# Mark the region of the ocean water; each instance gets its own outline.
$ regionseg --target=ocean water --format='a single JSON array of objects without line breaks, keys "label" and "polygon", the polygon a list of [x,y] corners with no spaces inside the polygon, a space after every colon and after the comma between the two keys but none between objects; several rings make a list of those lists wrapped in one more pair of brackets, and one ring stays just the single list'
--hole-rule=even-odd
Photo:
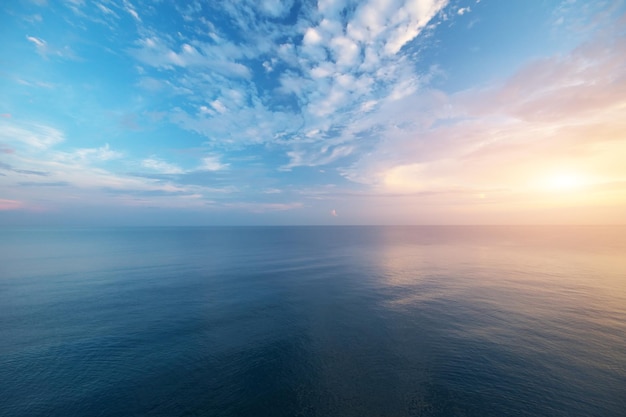
[{"label": "ocean water", "polygon": [[218,227],[214,228],[160,228],[1,230],[0,235],[0,416],[581,416],[626,417],[626,227]]}]

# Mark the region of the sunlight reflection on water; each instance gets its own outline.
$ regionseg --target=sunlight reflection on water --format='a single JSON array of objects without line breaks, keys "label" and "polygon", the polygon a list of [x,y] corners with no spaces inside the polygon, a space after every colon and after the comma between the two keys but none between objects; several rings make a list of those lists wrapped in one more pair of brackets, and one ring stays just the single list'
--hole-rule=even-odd
[{"label": "sunlight reflection on water", "polygon": [[287,228],[205,228],[3,231],[0,242],[0,330],[1,415],[198,415],[487,416],[492,415],[621,416],[626,402],[626,228],[403,227]]}]

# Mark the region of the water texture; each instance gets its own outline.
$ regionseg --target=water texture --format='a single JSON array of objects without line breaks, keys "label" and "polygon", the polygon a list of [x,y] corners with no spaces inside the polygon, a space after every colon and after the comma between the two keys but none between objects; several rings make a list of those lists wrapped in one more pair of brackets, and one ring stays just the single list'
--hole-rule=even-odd
[{"label": "water texture", "polygon": [[585,416],[622,417],[626,415],[626,227],[565,227],[259,227],[0,230],[0,416]]}]

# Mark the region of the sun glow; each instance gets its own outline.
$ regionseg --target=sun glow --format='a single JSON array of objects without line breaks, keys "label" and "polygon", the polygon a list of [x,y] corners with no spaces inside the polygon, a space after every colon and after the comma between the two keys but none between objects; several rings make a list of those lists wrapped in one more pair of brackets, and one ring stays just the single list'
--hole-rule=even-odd
[{"label": "sun glow", "polygon": [[580,176],[574,174],[567,173],[563,174],[558,174],[550,178],[549,183],[550,188],[564,190],[569,190],[573,189],[578,188],[583,185],[583,181],[581,180]]},{"label": "sun glow", "polygon": [[547,178],[545,182],[545,187],[553,191],[572,191],[580,189],[584,187],[588,182],[585,177],[579,174],[568,172],[562,172],[551,175]]}]

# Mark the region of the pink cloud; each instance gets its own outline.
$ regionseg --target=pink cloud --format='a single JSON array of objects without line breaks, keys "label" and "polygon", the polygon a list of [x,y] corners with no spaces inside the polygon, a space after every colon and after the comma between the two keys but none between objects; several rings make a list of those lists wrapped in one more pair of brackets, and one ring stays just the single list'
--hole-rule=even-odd
[{"label": "pink cloud", "polygon": [[8,118],[7,119],[12,117],[13,116],[9,113],[2,113],[1,115],[0,113],[0,117],[4,118]]},{"label": "pink cloud", "polygon": [[[621,158],[626,148],[623,133],[626,129],[623,106],[626,89],[626,41],[598,38],[580,46],[567,54],[551,56],[529,62],[508,78],[481,88],[475,88],[451,94],[425,89],[420,96],[409,96],[396,101],[381,104],[379,114],[370,115],[364,126],[385,126],[378,130],[385,140],[377,144],[374,151],[363,156],[350,166],[342,170],[342,174],[353,181],[371,185],[374,193],[387,197],[391,194],[414,195],[417,201],[440,207],[442,213],[484,216],[494,204],[502,204],[497,210],[509,211],[516,207],[520,214],[532,205],[565,204],[581,207],[599,207],[604,203],[623,208],[626,200],[625,171]],[[559,170],[570,172],[585,178],[585,184],[569,194],[557,192],[550,201],[544,187]],[[589,208],[589,216],[595,213],[600,217],[600,209]]]},{"label": "pink cloud", "polygon": [[15,200],[0,199],[0,211],[4,211],[15,210],[19,209],[23,207],[23,203],[19,201]]},{"label": "pink cloud", "polygon": [[610,43],[599,41],[583,44],[565,56],[557,55],[536,60],[523,67],[503,84],[481,91],[469,90],[454,97],[458,106],[465,109],[467,115],[471,117],[483,117],[496,114],[511,116],[524,121],[539,122],[551,122],[575,119],[621,107],[626,93],[626,74],[623,63],[626,58],[626,40],[620,39]]}]

